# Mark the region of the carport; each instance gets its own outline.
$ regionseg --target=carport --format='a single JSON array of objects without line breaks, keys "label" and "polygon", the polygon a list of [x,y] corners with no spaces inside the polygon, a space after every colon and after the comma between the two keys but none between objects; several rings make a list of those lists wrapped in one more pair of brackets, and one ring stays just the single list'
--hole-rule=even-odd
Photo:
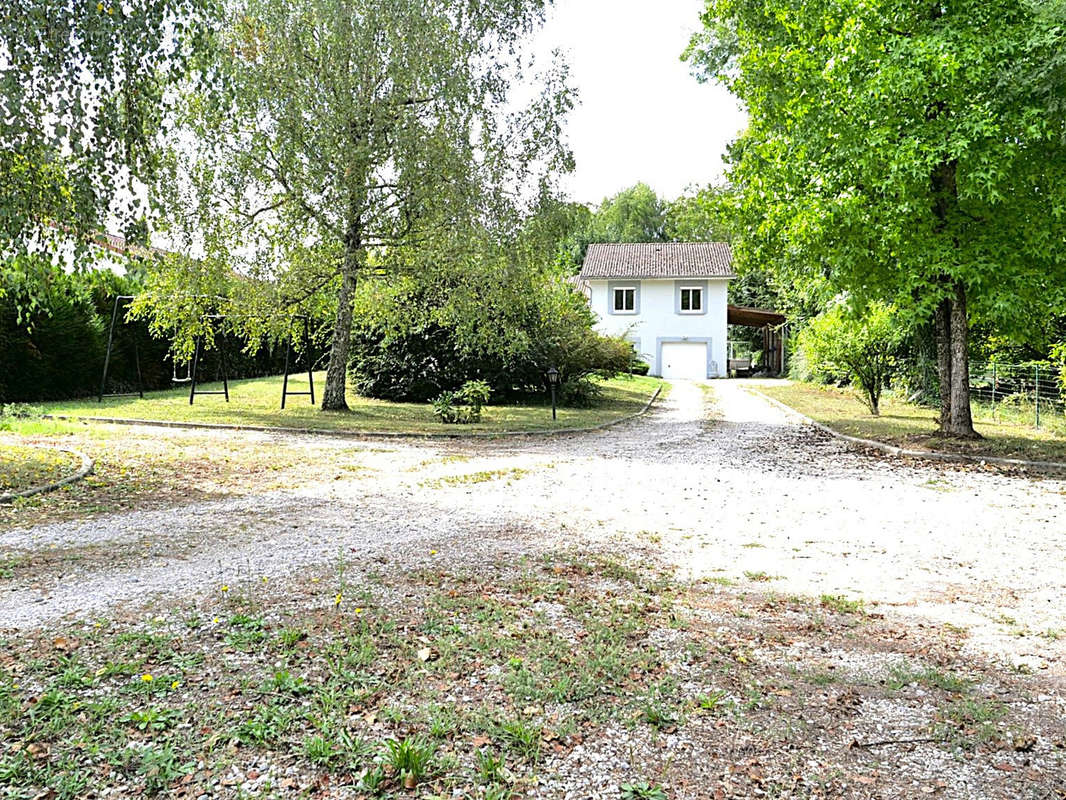
[{"label": "carport", "polygon": [[[780,375],[784,368],[785,315],[774,311],[741,306],[729,305],[727,309],[727,325],[737,325],[761,329],[763,343],[762,348],[764,356],[761,367],[771,374]],[[741,374],[745,376],[751,373],[753,367],[750,358],[734,358],[731,350],[728,361],[728,370],[730,375]]]}]

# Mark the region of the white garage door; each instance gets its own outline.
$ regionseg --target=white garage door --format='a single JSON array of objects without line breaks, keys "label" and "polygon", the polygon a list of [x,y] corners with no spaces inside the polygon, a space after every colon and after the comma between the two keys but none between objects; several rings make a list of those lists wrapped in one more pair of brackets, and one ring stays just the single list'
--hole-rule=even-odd
[{"label": "white garage door", "polygon": [[662,344],[661,356],[662,358],[661,373],[664,379],[704,380],[707,376],[707,344],[695,342],[670,342]]}]

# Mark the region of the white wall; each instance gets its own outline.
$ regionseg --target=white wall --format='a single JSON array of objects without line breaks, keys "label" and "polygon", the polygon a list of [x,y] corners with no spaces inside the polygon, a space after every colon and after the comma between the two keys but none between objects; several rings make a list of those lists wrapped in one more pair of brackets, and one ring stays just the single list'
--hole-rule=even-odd
[{"label": "white wall", "polygon": [[633,281],[611,280],[612,285],[640,285],[639,314],[609,314],[608,280],[590,280],[590,304],[598,319],[597,328],[608,335],[623,335],[640,340],[639,347],[642,356],[651,366],[650,374],[661,375],[661,367],[657,360],[657,340],[661,338],[711,338],[711,358],[717,371],[712,377],[724,377],[727,369],[727,293],[728,279],[711,279],[707,281],[706,314],[680,314],[676,312],[675,291],[677,281],[670,279]]}]

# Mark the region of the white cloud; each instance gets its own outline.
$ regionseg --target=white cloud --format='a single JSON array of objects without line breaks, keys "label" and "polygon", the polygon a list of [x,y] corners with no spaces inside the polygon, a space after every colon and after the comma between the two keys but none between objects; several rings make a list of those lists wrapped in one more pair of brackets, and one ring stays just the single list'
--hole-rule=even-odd
[{"label": "white cloud", "polygon": [[581,102],[570,117],[567,130],[578,168],[564,183],[574,200],[593,203],[641,180],[649,184],[662,196],[675,197],[689,184],[704,184],[722,175],[725,148],[747,123],[736,99],[719,85],[697,83],[679,56],[698,25],[703,0],[558,0],[535,44],[536,53],[545,54],[558,47],[568,60]]}]

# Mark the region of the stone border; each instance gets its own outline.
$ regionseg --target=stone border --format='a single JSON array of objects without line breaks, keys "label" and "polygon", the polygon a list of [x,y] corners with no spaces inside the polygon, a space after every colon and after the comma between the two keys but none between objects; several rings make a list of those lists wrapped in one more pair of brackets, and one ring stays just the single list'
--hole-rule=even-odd
[{"label": "stone border", "polygon": [[593,426],[522,431],[474,432],[429,432],[425,433],[409,432],[336,430],[315,428],[274,427],[270,426],[191,422],[103,417],[81,417],[66,415],[42,415],[47,419],[75,422],[131,425],[200,430],[247,431],[291,435],[306,435],[356,439],[388,439],[392,440],[409,439],[438,440],[489,439],[524,436],[529,437],[580,434],[604,430],[635,419],[645,414],[659,397],[664,384],[660,383],[649,399],[640,410],[631,414]]},{"label": "stone border", "polygon": [[38,486],[19,492],[0,494],[0,504],[7,504],[21,498],[29,497],[52,491],[81,480],[92,473],[95,465],[93,460],[79,451],[67,448],[51,448],[41,445],[30,445],[47,449],[52,449],[71,454],[81,459],[81,467],[75,474],[54,482]]},{"label": "stone border", "polygon": [[971,463],[1066,473],[1066,463],[1060,462],[1036,461],[987,456],[981,456],[933,451],[910,450],[882,442],[841,433],[751,386],[742,385],[743,389],[774,405],[833,437],[857,446],[874,449],[899,457],[950,463]]}]

